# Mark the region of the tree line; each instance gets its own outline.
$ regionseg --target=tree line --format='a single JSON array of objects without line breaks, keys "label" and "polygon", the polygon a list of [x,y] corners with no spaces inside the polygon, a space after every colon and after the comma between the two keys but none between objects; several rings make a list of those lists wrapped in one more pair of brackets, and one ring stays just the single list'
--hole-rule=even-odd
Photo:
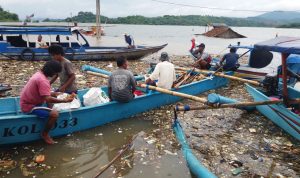
[{"label": "tree line", "polygon": [[17,14],[8,12],[9,11],[5,11],[0,5],[0,21],[3,22],[10,22],[19,21],[19,18]]}]

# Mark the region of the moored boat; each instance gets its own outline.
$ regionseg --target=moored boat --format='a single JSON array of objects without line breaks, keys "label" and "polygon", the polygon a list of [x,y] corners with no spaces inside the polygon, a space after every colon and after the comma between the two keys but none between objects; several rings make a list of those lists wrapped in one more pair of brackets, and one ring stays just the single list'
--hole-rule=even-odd
[{"label": "moored boat", "polygon": [[[256,106],[257,110],[276,124],[292,136],[298,140],[300,140],[300,116],[290,109],[296,106],[300,103],[293,105],[289,103],[292,99],[298,99],[300,95],[300,91],[297,90],[288,86],[287,79],[287,61],[288,55],[293,54],[300,54],[300,38],[284,37],[279,37],[265,42],[259,43],[254,46],[255,49],[261,49],[281,53],[282,55],[282,70],[283,68],[282,77],[282,84],[281,82],[278,84],[280,89],[282,88],[282,93],[278,93],[279,97],[283,96],[284,104],[264,105],[260,106]],[[273,97],[275,96],[270,96],[264,91],[254,87],[247,85],[247,90],[252,97],[256,101],[267,101],[272,99],[268,97]]]},{"label": "moored boat", "polygon": [[55,44],[61,45],[64,49],[66,54],[66,57],[71,60],[94,60],[98,61],[107,60],[113,60],[121,56],[125,57],[129,60],[139,59],[148,55],[156,52],[164,48],[167,44],[156,46],[142,46],[136,45],[136,47],[130,49],[126,46],[122,47],[123,46],[117,47],[91,46],[85,37],[79,32],[81,30],[64,27],[12,27],[2,26],[0,29],[0,58],[4,58],[28,60],[49,60],[50,56],[46,47],[40,48],[36,48],[36,41],[38,36],[41,35],[46,45],[49,46]]},{"label": "moored boat", "polygon": [[[55,126],[50,133],[54,137],[66,135],[73,132],[80,131],[99,126],[115,121],[133,116],[134,115],[169,104],[179,101],[182,98],[157,92],[149,92],[144,89],[144,95],[136,97],[133,101],[126,103],[111,102],[92,106],[83,107],[73,110],[60,111],[60,116]],[[36,117],[37,116],[24,114],[20,112],[19,99],[18,97],[8,98],[0,99],[0,145],[7,145],[16,144],[24,142],[28,142],[40,139],[40,133],[44,126],[45,121]],[[211,89],[219,88],[227,84],[228,80],[223,78],[214,77],[213,79],[206,79],[182,86],[178,89],[176,91],[193,95],[196,95]],[[78,91],[78,96],[81,101],[83,100],[83,96],[89,89]],[[103,91],[107,92],[107,87],[102,87]]]}]

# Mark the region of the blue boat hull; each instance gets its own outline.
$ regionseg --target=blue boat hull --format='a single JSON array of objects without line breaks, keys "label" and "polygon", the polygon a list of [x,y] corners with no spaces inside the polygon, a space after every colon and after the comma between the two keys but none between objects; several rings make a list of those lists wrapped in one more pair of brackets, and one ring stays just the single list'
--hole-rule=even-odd
[{"label": "blue boat hull", "polygon": [[[268,105],[256,106],[256,109],[265,116],[288,133],[295,138],[300,141],[300,116],[287,109],[284,105],[280,104],[275,104],[277,105]],[[263,101],[270,100],[267,96],[253,87],[249,85],[247,85],[247,91],[251,94],[255,101]],[[296,98],[298,94],[299,97],[300,96],[300,92],[297,91],[291,88],[289,88],[289,97],[292,98]]]},{"label": "blue boat hull", "polygon": [[[70,111],[62,111],[56,125],[49,134],[55,137],[100,126],[111,122],[130,117],[143,112],[160,107],[161,106],[171,104],[181,100],[181,98],[165,94],[156,92],[135,98],[132,102],[124,104],[124,103],[113,102],[86,107],[82,107],[78,109]],[[32,141],[40,139],[40,133],[45,124],[45,120],[40,119],[33,115],[25,115],[19,112],[20,111],[19,102],[19,98],[7,98],[3,99],[0,99],[0,145],[8,145]],[[216,77],[211,80],[207,79],[180,87],[177,91],[193,95],[196,95],[209,90],[221,87],[227,84],[228,80],[226,79]],[[82,101],[82,97],[86,90],[78,92],[79,97]],[[106,91],[107,87],[102,89]]]},{"label": "blue boat hull", "polygon": [[[129,60],[135,60],[157,52],[167,46],[167,44],[157,46],[138,46],[133,49],[129,49],[125,47],[92,47],[72,48],[74,49],[67,48],[65,54],[66,52],[66,58],[73,60],[97,61],[103,61],[114,60],[121,56],[125,57]],[[22,59],[22,51],[27,48],[19,47],[2,47],[2,49],[0,44],[0,54],[1,52],[0,58],[9,58],[7,57],[18,59]],[[41,48],[30,48],[34,54],[30,53],[28,54],[24,54],[26,59],[22,60],[50,60],[51,56],[49,54],[47,49]]]}]

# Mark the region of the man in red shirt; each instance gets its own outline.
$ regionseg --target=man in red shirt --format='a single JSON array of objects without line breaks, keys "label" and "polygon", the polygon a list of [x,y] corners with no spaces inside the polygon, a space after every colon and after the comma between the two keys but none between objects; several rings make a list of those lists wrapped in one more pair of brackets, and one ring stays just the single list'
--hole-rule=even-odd
[{"label": "man in red shirt", "polygon": [[59,94],[55,92],[51,92],[50,82],[48,78],[58,74],[62,69],[61,65],[58,61],[51,60],[46,63],[41,70],[35,73],[29,80],[25,86],[22,90],[20,98],[20,104],[22,112],[36,115],[40,118],[47,118],[48,120],[44,129],[41,134],[41,136],[47,144],[54,144],[53,139],[49,136],[49,132],[54,125],[56,121],[60,114],[55,110],[50,109],[52,108],[41,106],[45,103],[62,103],[71,102],[74,98],[60,99],[54,98]]}]

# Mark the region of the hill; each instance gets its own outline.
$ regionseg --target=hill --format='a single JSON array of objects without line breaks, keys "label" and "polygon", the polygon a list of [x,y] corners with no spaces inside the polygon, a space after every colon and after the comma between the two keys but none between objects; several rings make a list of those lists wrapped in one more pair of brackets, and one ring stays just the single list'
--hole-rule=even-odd
[{"label": "hill", "polygon": [[[262,22],[259,22],[243,18],[218,17],[212,16],[189,15],[183,16],[174,16],[168,15],[157,17],[146,17],[138,15],[123,17],[113,18],[109,18],[101,15],[101,21],[111,24],[134,24],[157,25],[176,25],[205,26],[210,23],[225,23],[230,26],[266,26],[266,24]],[[68,18],[63,21],[71,22],[71,21],[83,23],[94,23],[96,19],[96,15],[91,12],[80,12],[72,18]],[[45,21],[56,21],[54,20],[48,19]]]},{"label": "hill", "polygon": [[258,18],[270,20],[276,21],[278,20],[282,20],[293,21],[298,19],[299,21],[300,17],[300,13],[295,11],[275,11],[267,13],[257,16],[255,17]]},{"label": "hill", "polygon": [[11,13],[7,11],[5,11],[0,5],[0,22],[8,22],[15,21],[19,21],[18,15],[13,13]]},{"label": "hill", "polygon": [[263,22],[272,26],[280,26],[292,23],[296,23],[300,21],[300,13],[295,11],[274,11],[272,12],[265,13],[263,14],[258,16],[252,17],[247,18],[250,20],[252,20],[258,22]]}]

